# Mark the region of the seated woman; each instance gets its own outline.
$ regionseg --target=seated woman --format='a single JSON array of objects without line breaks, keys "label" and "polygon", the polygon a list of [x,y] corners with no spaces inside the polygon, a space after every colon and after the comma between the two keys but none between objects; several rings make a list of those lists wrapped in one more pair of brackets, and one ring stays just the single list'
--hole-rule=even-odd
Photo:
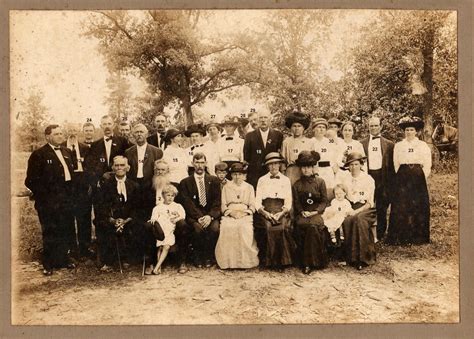
[{"label": "seated woman", "polygon": [[318,152],[301,151],[295,162],[297,166],[301,169],[302,177],[293,185],[293,192],[295,223],[295,233],[298,249],[298,255],[303,268],[303,274],[309,274],[313,268],[321,269],[326,267],[328,263],[328,257],[326,249],[327,234],[322,217],[327,201],[326,186],[324,180],[317,176],[313,176],[313,167],[320,159]]},{"label": "seated woman", "polygon": [[430,173],[432,164],[431,155],[431,151],[427,144],[417,138],[417,132],[423,129],[424,124],[422,120],[416,117],[406,117],[399,120],[399,125],[404,131],[405,135],[405,139],[395,144],[394,151],[394,167],[396,172],[394,189],[389,222],[388,237],[387,242],[391,244],[418,244],[429,243],[430,239],[430,205],[427,184],[427,179]]},{"label": "seated woman", "polygon": [[244,178],[246,171],[246,167],[241,163],[233,163],[230,169],[230,173],[232,180],[228,182],[223,186],[221,200],[222,211],[223,215],[221,219],[220,232],[215,251],[215,255],[217,263],[221,269],[234,268],[250,268],[258,266],[258,251],[254,237],[253,228],[253,214],[255,211],[255,198],[253,186],[245,182]]},{"label": "seated woman", "polygon": [[260,259],[265,265],[276,269],[282,271],[284,267],[293,263],[293,256],[295,247],[295,243],[292,234],[292,228],[290,216],[289,214],[292,206],[292,191],[290,179],[279,172],[280,164],[285,161],[278,152],[272,152],[266,155],[264,164],[270,172],[258,179],[255,204],[258,212],[255,219],[255,235],[260,253]]},{"label": "seated woman", "polygon": [[351,204],[353,209],[343,222],[344,242],[344,246],[346,262],[360,270],[364,267],[369,265],[375,263],[376,256],[374,238],[371,228],[375,221],[376,217],[374,206],[374,199],[375,183],[372,177],[361,170],[365,158],[361,153],[353,152],[348,155],[344,166],[349,168],[349,174],[342,177],[341,182],[347,189],[347,198]]}]

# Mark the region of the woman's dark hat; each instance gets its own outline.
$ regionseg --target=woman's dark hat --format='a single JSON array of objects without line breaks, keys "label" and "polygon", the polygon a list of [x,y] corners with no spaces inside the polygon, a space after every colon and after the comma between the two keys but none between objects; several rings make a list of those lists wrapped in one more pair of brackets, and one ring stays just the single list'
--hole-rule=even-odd
[{"label": "woman's dark hat", "polygon": [[320,158],[321,158],[319,153],[315,151],[311,151],[311,155],[312,155],[316,162],[319,162]]},{"label": "woman's dark hat", "polygon": [[232,173],[247,173],[247,166],[244,164],[239,162],[231,165],[229,172]]},{"label": "woman's dark hat", "polygon": [[221,125],[223,127],[226,125],[231,125],[235,127],[238,127],[241,123],[238,117],[234,116],[226,116],[222,122]]},{"label": "woman's dark hat", "polygon": [[186,135],[184,136],[190,137],[192,133],[199,133],[203,136],[207,135],[206,134],[206,132],[202,124],[191,124],[186,130],[184,134]]},{"label": "woman's dark hat", "polygon": [[285,162],[284,158],[277,152],[272,152],[268,154],[267,154],[264,161],[264,166],[265,166],[272,163],[281,163]]},{"label": "woman's dark hat", "polygon": [[344,166],[345,167],[347,168],[349,164],[355,161],[359,161],[363,162],[365,161],[367,157],[363,156],[361,153],[355,152],[351,152],[347,157]]},{"label": "woman's dark hat", "polygon": [[422,129],[424,127],[424,123],[420,118],[416,117],[411,117],[407,116],[400,119],[398,123],[399,127],[404,130],[405,128],[410,127],[414,127],[417,131]]},{"label": "woman's dark hat", "polygon": [[172,139],[181,134],[183,134],[183,132],[179,130],[175,129],[170,129],[168,130],[167,130],[163,139],[167,142],[171,141]]},{"label": "woman's dark hat", "polygon": [[300,167],[312,166],[316,165],[318,160],[317,161],[311,152],[312,151],[301,151],[298,156],[298,157],[295,162],[296,165]]},{"label": "woman's dark hat", "polygon": [[337,118],[338,117],[332,117],[334,118],[330,118],[328,121],[328,124],[336,124],[339,128],[342,124],[342,121]]},{"label": "woman's dark hat", "polygon": [[291,128],[292,124],[295,123],[299,123],[306,129],[308,128],[310,124],[310,120],[309,116],[303,113],[299,112],[292,112],[286,117],[285,122],[286,127]]}]

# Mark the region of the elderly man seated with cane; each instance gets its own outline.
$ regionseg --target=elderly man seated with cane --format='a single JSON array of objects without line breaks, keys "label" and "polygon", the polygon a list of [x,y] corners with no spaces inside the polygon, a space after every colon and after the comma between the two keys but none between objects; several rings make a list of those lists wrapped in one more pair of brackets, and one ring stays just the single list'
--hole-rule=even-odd
[{"label": "elderly man seated with cane", "polygon": [[101,271],[110,272],[116,258],[119,264],[121,273],[123,268],[127,268],[130,257],[130,250],[136,247],[137,244],[133,244],[133,234],[136,233],[139,226],[135,213],[141,204],[138,192],[138,185],[133,181],[127,178],[126,174],[129,170],[128,160],[123,156],[114,156],[112,168],[114,175],[110,175],[104,176],[98,185],[98,199],[95,223],[96,227],[101,228],[100,236],[98,240],[100,255],[102,262],[102,266]]}]

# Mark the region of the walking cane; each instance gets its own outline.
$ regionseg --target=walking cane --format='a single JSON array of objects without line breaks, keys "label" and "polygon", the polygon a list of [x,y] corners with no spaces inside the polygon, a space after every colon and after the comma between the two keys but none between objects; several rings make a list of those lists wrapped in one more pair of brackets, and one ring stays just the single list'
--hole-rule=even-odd
[{"label": "walking cane", "polygon": [[116,249],[119,263],[120,273],[123,274],[123,272],[122,267],[120,254],[119,249],[118,243],[117,236],[115,236]]},{"label": "walking cane", "polygon": [[143,257],[143,261],[142,274],[142,278],[145,274],[145,268],[146,254],[144,254]]}]

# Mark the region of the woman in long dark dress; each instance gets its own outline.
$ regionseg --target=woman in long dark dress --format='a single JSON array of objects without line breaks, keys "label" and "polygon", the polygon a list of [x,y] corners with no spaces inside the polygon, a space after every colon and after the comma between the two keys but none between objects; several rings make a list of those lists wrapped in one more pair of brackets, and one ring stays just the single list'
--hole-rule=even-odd
[{"label": "woman in long dark dress", "polygon": [[266,156],[264,165],[268,168],[269,172],[258,180],[256,191],[255,207],[258,212],[255,217],[255,236],[260,254],[261,262],[267,266],[278,270],[282,270],[287,266],[293,264],[293,257],[295,248],[295,244],[292,233],[293,231],[290,216],[290,211],[292,207],[292,191],[290,179],[284,175],[279,171],[280,165],[284,160],[278,152],[271,152]]},{"label": "woman in long dark dress", "polygon": [[374,205],[374,199],[375,183],[372,177],[360,169],[364,163],[365,158],[361,153],[353,152],[348,155],[344,166],[349,168],[349,173],[341,177],[341,183],[347,187],[347,198],[351,204],[353,210],[350,215],[345,218],[343,224],[345,257],[347,264],[351,265],[360,270],[364,267],[369,265],[375,263],[376,255],[374,237],[371,229],[376,219],[376,215]]},{"label": "woman in long dark dress", "polygon": [[387,242],[391,244],[418,244],[429,243],[430,239],[430,208],[429,197],[426,180],[430,173],[432,164],[431,157],[431,151],[427,144],[416,137],[417,132],[423,128],[424,124],[422,120],[416,117],[404,117],[399,122],[399,126],[405,131],[405,139],[395,144],[394,151],[394,167],[396,172],[395,181],[395,189],[391,205]]},{"label": "woman in long dark dress", "polygon": [[313,268],[320,269],[327,267],[328,261],[328,257],[326,249],[327,237],[327,232],[321,215],[322,215],[326,207],[327,201],[326,185],[323,179],[313,175],[313,166],[319,161],[320,157],[317,152],[302,151],[294,163],[301,169],[302,177],[293,185],[293,192],[295,223],[295,236],[297,244],[298,254],[299,260],[303,267],[303,274],[309,274]]}]

